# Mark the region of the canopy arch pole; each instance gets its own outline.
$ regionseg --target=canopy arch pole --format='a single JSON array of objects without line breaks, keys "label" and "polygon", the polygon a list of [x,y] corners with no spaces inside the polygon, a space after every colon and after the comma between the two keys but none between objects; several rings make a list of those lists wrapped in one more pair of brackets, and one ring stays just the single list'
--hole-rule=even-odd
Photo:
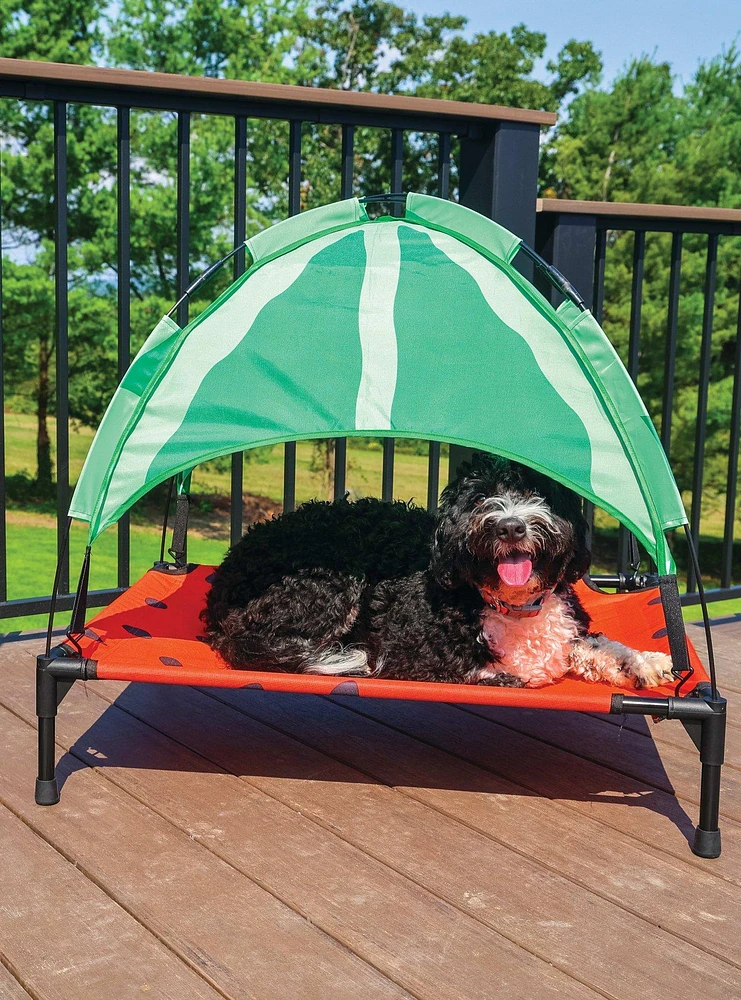
[{"label": "canopy arch pole", "polygon": [[704,629],[708,653],[708,660],[712,689],[712,697],[715,701],[718,697],[714,650],[708,610],[700,569],[698,555],[691,528],[688,524],[684,524],[684,530],[689,550],[691,562],[696,581],[702,612]]},{"label": "canopy arch pole", "polygon": [[221,268],[226,263],[231,259],[245,249],[246,242],[243,240],[221,259],[212,264],[184,291],[182,295],[171,308],[166,315],[170,317],[177,312],[180,316],[181,307],[195,291],[212,278]]}]

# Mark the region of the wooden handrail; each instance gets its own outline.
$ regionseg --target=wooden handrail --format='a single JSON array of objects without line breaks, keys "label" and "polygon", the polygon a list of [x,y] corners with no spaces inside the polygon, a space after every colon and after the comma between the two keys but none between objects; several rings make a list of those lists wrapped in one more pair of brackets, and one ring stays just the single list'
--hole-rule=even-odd
[{"label": "wooden handrail", "polygon": [[670,219],[678,220],[741,223],[741,209],[720,208],[716,207],[610,202],[543,198],[537,200],[537,212],[542,213],[553,212],[562,214],[623,216],[627,218]]},{"label": "wooden handrail", "polygon": [[[137,92],[159,92],[170,97],[207,97],[213,100],[247,100],[258,103],[279,104],[392,113],[409,113],[432,119],[439,117],[485,121],[509,121],[550,126],[556,123],[556,115],[549,112],[447,100],[340,90],[207,77],[196,77],[174,74],[4,58],[0,58],[0,79],[28,85],[45,84],[80,85],[92,90],[128,92],[134,104]],[[30,99],[35,95],[28,91],[23,95]]]}]

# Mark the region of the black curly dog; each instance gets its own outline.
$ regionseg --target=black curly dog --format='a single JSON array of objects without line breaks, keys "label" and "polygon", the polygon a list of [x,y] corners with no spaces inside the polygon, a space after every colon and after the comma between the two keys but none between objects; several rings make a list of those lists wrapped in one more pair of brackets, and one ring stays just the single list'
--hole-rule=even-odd
[{"label": "black curly dog", "polygon": [[306,503],[294,512],[252,526],[218,569],[202,615],[210,643],[233,668],[335,674],[371,674],[386,678],[521,686],[525,681],[501,664],[507,658],[484,628],[488,614],[522,627],[545,607],[540,626],[557,611],[576,637],[586,637],[589,621],[571,586],[588,570],[589,558],[579,497],[561,485],[512,461],[478,455],[445,490],[437,517],[409,503],[367,500]]}]

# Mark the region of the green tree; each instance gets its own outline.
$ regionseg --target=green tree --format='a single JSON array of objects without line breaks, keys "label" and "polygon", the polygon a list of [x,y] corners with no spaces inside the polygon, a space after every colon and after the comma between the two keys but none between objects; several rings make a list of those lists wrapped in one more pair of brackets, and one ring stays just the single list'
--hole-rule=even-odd
[{"label": "green tree", "polygon": [[[670,66],[644,58],[630,62],[616,80],[606,87],[589,86],[569,104],[542,159],[542,181],[546,194],[583,199],[732,206],[741,206],[741,108],[737,99],[741,78],[741,56],[734,45],[725,54],[701,64],[693,78],[677,96]],[[708,513],[719,504],[727,471],[734,347],[736,338],[741,250],[738,239],[721,240],[718,253],[705,462],[705,500]],[[671,459],[681,488],[688,491],[692,482],[707,244],[706,237],[688,236],[684,239]],[[650,233],[647,237],[643,294],[639,388],[658,427],[662,396],[668,295],[670,236]],[[604,328],[623,356],[627,356],[630,313],[633,237],[629,232],[610,232],[606,262]]]},{"label": "green tree", "polygon": [[[599,60],[589,43],[570,42],[548,68],[549,81],[533,79],[533,66],[544,50],[545,36],[518,26],[509,33],[479,34],[469,41],[462,35],[466,19],[449,15],[422,18],[383,0],[311,4],[305,0],[189,0],[181,5],[161,0],[124,0],[114,5],[92,0],[0,0],[0,55],[125,66],[133,68],[319,86],[397,92],[552,108],[599,74]],[[5,241],[15,258],[5,289],[6,313],[18,316],[14,339],[27,339],[23,365],[9,367],[8,393],[34,405],[38,423],[37,480],[45,492],[50,488],[52,472],[47,415],[54,403],[53,270],[53,127],[48,104],[4,101],[0,110]],[[110,109],[71,104],[68,109],[70,308],[70,413],[81,422],[96,425],[115,385],[115,306],[118,239],[115,194],[115,113]],[[132,114],[132,344],[137,346],[175,294],[176,120],[172,113],[136,112]],[[233,126],[227,118],[191,116],[190,254],[193,272],[225,252],[232,242]],[[248,233],[286,214],[288,129],[285,123],[248,121]],[[305,126],[301,206],[308,207],[339,197],[340,128]],[[356,132],[356,181],[359,190],[378,191],[389,186],[389,135],[360,128]],[[406,136],[405,187],[435,191],[437,147],[434,136]],[[34,302],[34,323],[17,307]]]}]

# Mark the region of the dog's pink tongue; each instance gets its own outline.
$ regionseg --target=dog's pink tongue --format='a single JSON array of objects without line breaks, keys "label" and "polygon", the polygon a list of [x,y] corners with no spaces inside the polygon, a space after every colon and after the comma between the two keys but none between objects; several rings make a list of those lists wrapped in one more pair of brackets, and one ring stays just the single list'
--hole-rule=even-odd
[{"label": "dog's pink tongue", "polygon": [[531,557],[526,553],[518,552],[504,558],[499,561],[497,568],[500,577],[504,583],[510,586],[516,587],[525,585],[528,581],[532,573],[533,568]]}]

